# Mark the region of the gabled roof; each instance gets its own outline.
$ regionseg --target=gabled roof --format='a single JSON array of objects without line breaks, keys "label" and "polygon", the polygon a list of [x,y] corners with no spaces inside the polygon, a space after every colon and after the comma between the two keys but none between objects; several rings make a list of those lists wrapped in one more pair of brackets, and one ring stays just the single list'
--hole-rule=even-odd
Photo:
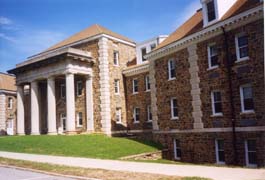
[{"label": "gabled roof", "polygon": [[62,41],[49,48],[45,51],[44,52],[52,50],[77,42],[88,38],[93,37],[97,35],[104,34],[120,39],[124,41],[126,41],[135,44],[135,42],[126,37],[116,33],[100,25],[96,24],[93,25],[77,33]]},{"label": "gabled roof", "polygon": [[[211,25],[206,27],[203,27],[202,9],[199,9],[194,15],[183,24],[175,31],[169,35],[169,37],[162,42],[154,51],[155,51],[172,43],[180,40],[192,34],[200,31],[206,28],[213,26],[214,24]],[[221,17],[220,21],[216,22],[215,24],[221,21],[223,21],[234,16],[239,14],[245,11],[260,5],[261,4],[260,0],[237,0],[227,12]]]},{"label": "gabled roof", "polygon": [[16,91],[16,87],[15,83],[16,85],[15,77],[11,75],[3,73],[0,72],[0,90],[15,91]]}]

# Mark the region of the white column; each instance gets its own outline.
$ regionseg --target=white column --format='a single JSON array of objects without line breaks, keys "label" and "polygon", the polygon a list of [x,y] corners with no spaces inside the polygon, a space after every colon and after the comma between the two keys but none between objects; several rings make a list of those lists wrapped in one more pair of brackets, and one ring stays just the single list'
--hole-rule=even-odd
[{"label": "white column", "polygon": [[47,100],[48,120],[48,133],[49,135],[53,135],[57,134],[56,125],[56,105],[55,88],[55,82],[54,77],[49,77],[47,81]]},{"label": "white column", "polygon": [[69,73],[67,74],[66,75],[66,113],[67,117],[66,122],[66,131],[71,133],[75,131],[75,102],[74,79],[74,74]]},{"label": "white column", "polygon": [[92,132],[94,131],[94,127],[93,110],[93,91],[92,80],[92,76],[89,76],[86,80],[86,104],[87,120],[87,130],[88,132]]},{"label": "white column", "polygon": [[34,135],[38,135],[40,134],[39,117],[39,110],[38,93],[38,83],[37,81],[33,81],[32,83],[31,81],[31,134]]},{"label": "white column", "polygon": [[17,134],[20,135],[25,135],[25,129],[24,112],[24,106],[23,99],[24,93],[23,95],[24,87],[25,86],[18,85],[17,88]]}]

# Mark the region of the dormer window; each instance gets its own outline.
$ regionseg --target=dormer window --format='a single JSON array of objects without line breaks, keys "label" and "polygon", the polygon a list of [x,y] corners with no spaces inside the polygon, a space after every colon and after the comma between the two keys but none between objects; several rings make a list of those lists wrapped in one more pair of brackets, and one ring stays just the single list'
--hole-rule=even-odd
[{"label": "dormer window", "polygon": [[210,0],[210,1],[206,3],[207,10],[207,14],[208,22],[210,22],[216,19],[216,17],[215,4],[214,0]]}]

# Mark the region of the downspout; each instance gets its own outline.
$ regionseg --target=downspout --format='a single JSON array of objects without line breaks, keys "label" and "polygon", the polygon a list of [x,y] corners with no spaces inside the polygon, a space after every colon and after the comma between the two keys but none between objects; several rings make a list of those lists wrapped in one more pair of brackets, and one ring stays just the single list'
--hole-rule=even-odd
[{"label": "downspout", "polygon": [[235,128],[235,113],[234,102],[232,86],[231,71],[232,62],[229,55],[229,46],[226,32],[224,27],[222,25],[222,29],[225,42],[224,47],[225,45],[225,56],[226,60],[225,63],[227,71],[227,75],[229,86],[229,95],[231,111],[232,129],[233,141],[234,159],[234,164],[236,165],[238,161],[237,152],[237,148],[236,143],[237,145],[237,140]]}]

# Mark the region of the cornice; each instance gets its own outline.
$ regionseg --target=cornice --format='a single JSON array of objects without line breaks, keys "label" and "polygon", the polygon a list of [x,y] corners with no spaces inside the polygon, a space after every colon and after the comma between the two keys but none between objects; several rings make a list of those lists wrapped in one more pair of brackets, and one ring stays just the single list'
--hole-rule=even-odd
[{"label": "cornice", "polygon": [[143,73],[148,72],[149,72],[149,62],[147,61],[146,63],[131,67],[128,68],[123,71],[123,74],[127,77]]},{"label": "cornice", "polygon": [[210,37],[217,34],[221,32],[221,28],[224,27],[228,27],[233,26],[233,25],[238,23],[239,24],[244,21],[247,21],[250,17],[255,16],[262,15],[260,16],[262,19],[263,15],[263,4],[261,5],[256,7],[237,15],[230,18],[226,20],[222,21],[219,22],[214,25],[208,27],[196,33],[192,34],[188,36],[159,49],[153,51],[145,56],[148,60],[155,60],[163,56],[182,48],[186,47],[187,45],[192,43],[201,41],[205,39],[205,37]]}]

